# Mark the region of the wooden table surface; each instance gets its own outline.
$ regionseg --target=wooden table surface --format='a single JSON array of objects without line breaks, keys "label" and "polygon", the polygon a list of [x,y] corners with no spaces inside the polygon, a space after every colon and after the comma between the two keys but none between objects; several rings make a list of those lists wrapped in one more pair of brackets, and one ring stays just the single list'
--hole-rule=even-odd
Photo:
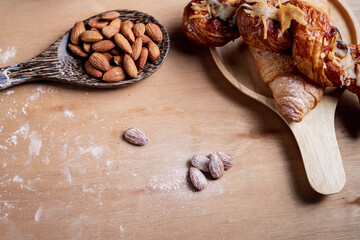
[{"label": "wooden table surface", "polygon": [[[208,49],[195,46],[185,40],[181,30],[182,10],[189,0],[167,1],[154,0],[110,1],[1,0],[0,5],[0,67],[24,61],[43,51],[77,21],[107,10],[116,9],[136,9],[153,15],[165,25],[171,37],[171,49],[163,66],[153,75],[144,81],[122,89],[96,90],[46,82],[39,82],[22,85],[0,92],[0,239],[201,239],[360,239],[360,233],[360,127],[359,123],[360,109],[357,99],[352,94],[345,94],[340,101],[336,114],[336,133],[347,177],[346,186],[340,193],[325,197],[314,192],[308,183],[297,144],[289,128],[275,113],[236,90],[221,74],[214,63]],[[226,151],[234,157],[235,165],[219,181],[210,180],[207,189],[196,193],[188,183],[187,175],[190,158],[195,154],[206,154],[214,151]],[[130,145],[121,138],[127,127],[139,127],[150,137],[150,143],[142,148]],[[346,0],[349,4],[360,22],[360,1]]]}]

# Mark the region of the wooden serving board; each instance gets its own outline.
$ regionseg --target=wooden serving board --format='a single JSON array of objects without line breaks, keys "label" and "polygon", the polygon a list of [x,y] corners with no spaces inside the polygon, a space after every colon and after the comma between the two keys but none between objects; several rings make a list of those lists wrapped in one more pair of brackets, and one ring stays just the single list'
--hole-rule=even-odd
[{"label": "wooden serving board", "polygon": [[[168,30],[172,42],[169,54],[161,68],[147,80],[122,89],[98,90],[70,86],[56,83],[36,82],[19,86],[0,92],[0,239],[252,239],[358,239],[360,232],[360,183],[359,120],[360,110],[357,99],[348,93],[343,96],[336,111],[335,128],[347,178],[346,187],[338,194],[325,197],[313,192],[307,180],[300,153],[293,135],[280,117],[262,105],[242,94],[225,79],[215,65],[208,49],[192,45],[185,40],[181,31],[182,10],[188,1],[164,1],[158,0],[140,1],[96,1],[92,0],[66,1],[15,1],[5,0],[0,3],[1,30],[0,47],[0,67],[25,61],[41,52],[73,26],[74,22],[110,9],[133,9],[148,13],[157,18]],[[226,151],[235,158],[235,165],[219,181],[210,180],[207,189],[195,193],[188,183],[187,172],[192,154],[206,154],[213,151]],[[140,148],[127,144],[121,137],[127,127],[138,127],[150,137],[150,144]],[[356,16],[360,16],[360,2],[348,0]]]}]

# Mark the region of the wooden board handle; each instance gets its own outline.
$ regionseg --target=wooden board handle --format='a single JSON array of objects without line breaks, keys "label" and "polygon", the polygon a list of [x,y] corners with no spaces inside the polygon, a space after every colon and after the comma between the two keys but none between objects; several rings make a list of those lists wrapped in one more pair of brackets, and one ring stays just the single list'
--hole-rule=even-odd
[{"label": "wooden board handle", "polygon": [[335,112],[337,101],[337,97],[326,95],[315,109],[303,119],[302,123],[290,123],[289,125],[298,143],[300,149],[308,179],[313,189],[319,193],[327,195],[337,193],[344,187],[346,180],[345,173],[336,137],[334,126],[334,114],[328,114],[328,112]]}]

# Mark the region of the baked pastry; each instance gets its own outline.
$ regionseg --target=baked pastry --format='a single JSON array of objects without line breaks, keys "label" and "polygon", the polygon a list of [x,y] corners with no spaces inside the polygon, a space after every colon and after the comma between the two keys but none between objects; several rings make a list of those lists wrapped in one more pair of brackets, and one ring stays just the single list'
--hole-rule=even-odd
[{"label": "baked pastry", "polygon": [[214,47],[224,46],[226,43],[239,37],[240,35],[237,29],[235,15],[236,10],[239,5],[239,0],[193,0],[184,8],[182,28],[185,35],[188,39],[197,44],[205,46]]},{"label": "baked pastry", "polygon": [[268,51],[250,46],[249,49],[262,79],[271,90],[274,98],[280,109],[283,116],[292,121],[296,122],[300,122],[306,114],[316,107],[323,95],[323,88],[309,82],[305,77],[300,74],[293,63],[291,54],[281,53]]}]

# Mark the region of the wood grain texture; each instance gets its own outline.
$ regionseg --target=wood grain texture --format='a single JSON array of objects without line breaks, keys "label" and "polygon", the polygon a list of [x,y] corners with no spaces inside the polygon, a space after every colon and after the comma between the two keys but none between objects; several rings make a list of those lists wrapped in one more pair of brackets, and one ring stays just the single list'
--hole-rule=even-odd
[{"label": "wood grain texture", "polygon": [[[347,178],[346,186],[340,193],[324,197],[313,191],[308,182],[296,141],[288,127],[277,114],[241,93],[229,83],[216,67],[208,49],[195,46],[185,40],[181,32],[182,9],[188,1],[162,1],[158,0],[110,1],[32,1],[4,1],[0,2],[1,25],[0,54],[14,57],[0,58],[1,67],[22,62],[42,52],[71,27],[75,21],[112,9],[136,9],[156,17],[168,30],[172,45],[167,58],[159,70],[145,81],[120,89],[91,89],[53,83],[37,82],[20,85],[0,93],[0,239],[260,239],[358,239],[360,232],[360,189],[359,122],[360,110],[357,99],[346,93],[342,96],[335,114],[335,130]],[[188,164],[193,154],[206,154],[215,151],[226,151],[234,157],[236,163],[219,181],[210,180],[207,188],[201,192],[193,192],[187,181]],[[150,143],[141,148],[127,144],[121,137],[127,127],[138,127],[150,138]],[[359,17],[360,2],[353,0],[346,1]]]}]

